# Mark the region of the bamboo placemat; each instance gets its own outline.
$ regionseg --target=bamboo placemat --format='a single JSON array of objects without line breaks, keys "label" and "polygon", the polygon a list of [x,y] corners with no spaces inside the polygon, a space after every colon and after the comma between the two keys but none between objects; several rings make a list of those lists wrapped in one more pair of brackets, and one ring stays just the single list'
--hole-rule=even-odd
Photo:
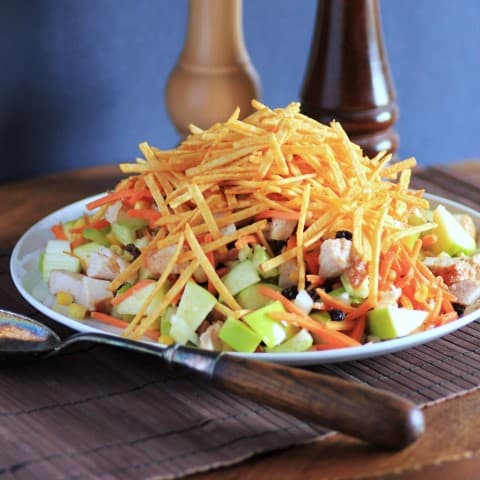
[{"label": "bamboo placemat", "polygon": [[[219,391],[189,376],[174,375],[151,358],[101,347],[83,346],[52,359],[16,366],[0,366],[0,478],[20,480],[49,479],[112,479],[177,478],[191,473],[239,462],[256,454],[311,441],[328,432],[319,427],[306,424],[286,415]],[[395,392],[421,405],[470,391],[480,385],[480,323],[473,323],[465,328],[429,344],[396,354],[361,361],[315,367],[316,371],[336,375]],[[52,325],[51,321],[34,311],[15,292],[7,271],[7,257],[2,257],[0,265],[0,300],[3,307],[27,314]],[[66,329],[57,325],[56,330],[66,334]]]},{"label": "bamboo placemat", "polygon": [[[89,480],[98,479],[116,479],[177,478],[192,473],[238,462],[256,454],[311,441],[328,433],[320,427],[306,424],[286,415],[219,391],[189,376],[174,375],[151,358],[101,347],[78,347],[60,356],[38,363],[0,367],[0,478],[20,480],[51,479]],[[399,353],[361,361],[315,367],[316,371],[359,381],[397,393],[420,405],[426,405],[477,389],[480,384],[480,323],[476,322],[460,330],[431,343]],[[477,208],[480,204],[480,195],[475,188],[441,169],[431,169],[418,173],[413,185]],[[0,306],[26,314],[52,325],[61,334],[68,334],[68,330],[41,316],[20,298],[11,281],[8,271],[8,254],[0,256]]]}]

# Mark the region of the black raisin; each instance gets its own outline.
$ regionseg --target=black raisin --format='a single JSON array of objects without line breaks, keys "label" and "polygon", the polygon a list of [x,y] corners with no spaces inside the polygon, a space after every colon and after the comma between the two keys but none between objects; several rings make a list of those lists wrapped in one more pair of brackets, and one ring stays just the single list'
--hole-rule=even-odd
[{"label": "black raisin", "polygon": [[332,292],[330,291],[334,290],[334,286],[336,282],[335,280],[331,279],[327,279],[325,282],[325,283],[322,288],[327,293]]},{"label": "black raisin", "polygon": [[344,230],[339,230],[341,231],[337,231],[335,235],[335,238],[339,239],[340,238],[344,238],[348,240],[352,240],[352,234],[350,231]]},{"label": "black raisin", "polygon": [[329,311],[330,317],[332,321],[343,321],[345,318],[345,312],[341,310],[335,309]]},{"label": "black raisin", "polygon": [[296,286],[292,286],[284,289],[281,292],[283,296],[290,300],[294,300],[296,297],[298,293],[298,290]]},{"label": "black raisin", "polygon": [[141,252],[133,243],[129,243],[131,244],[127,244],[124,248],[126,252],[127,251],[135,260],[141,253]]},{"label": "black raisin", "polygon": [[452,302],[452,306],[460,318],[464,313],[466,306],[463,304],[456,302]]},{"label": "black raisin", "polygon": [[320,297],[316,289],[313,290],[308,292],[313,301],[316,302],[320,301]]},{"label": "black raisin", "polygon": [[282,251],[283,248],[286,244],[286,242],[282,240],[270,240],[269,243],[270,246],[274,255],[279,255]]}]

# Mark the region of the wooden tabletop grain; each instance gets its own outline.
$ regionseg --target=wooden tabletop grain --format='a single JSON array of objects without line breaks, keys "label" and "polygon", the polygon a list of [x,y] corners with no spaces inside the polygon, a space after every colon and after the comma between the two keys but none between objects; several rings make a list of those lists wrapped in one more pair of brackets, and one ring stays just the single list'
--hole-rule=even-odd
[{"label": "wooden tabletop grain", "polygon": [[[383,451],[343,436],[336,435],[308,445],[259,456],[235,466],[192,476],[195,480],[232,479],[324,479],[333,480],[359,478],[366,479],[416,480],[441,479],[477,479],[480,475],[480,390],[438,403],[425,409],[427,431],[416,443],[403,451],[395,452]],[[32,224],[54,210],[79,199],[111,188],[121,176],[116,166],[104,166],[51,175],[0,185],[0,251],[9,252],[20,235]],[[480,209],[480,201],[476,192],[480,187],[480,161],[473,160],[435,169],[425,169],[419,172],[415,184],[430,186],[433,172],[442,185],[442,192],[450,190],[455,193],[455,198],[464,198],[465,202]]]}]

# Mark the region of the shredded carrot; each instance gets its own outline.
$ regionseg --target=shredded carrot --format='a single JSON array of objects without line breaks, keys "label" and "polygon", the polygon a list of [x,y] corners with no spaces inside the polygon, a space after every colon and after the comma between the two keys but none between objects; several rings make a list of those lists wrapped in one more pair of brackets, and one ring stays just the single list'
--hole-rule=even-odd
[{"label": "shredded carrot", "polygon": [[[127,327],[129,323],[125,321],[101,312],[94,311],[89,315],[93,318],[109,325],[117,327],[123,329]],[[145,333],[146,336],[154,340],[158,340],[159,332],[154,330],[147,330]]]},{"label": "shredded carrot", "polygon": [[88,241],[86,240],[83,237],[81,238],[76,239],[71,242],[70,241],[70,246],[71,250],[72,250],[77,247],[81,245],[82,245]]},{"label": "shredded carrot", "polygon": [[52,226],[51,229],[50,229],[56,239],[61,240],[67,240],[67,236],[66,236],[62,223]]},{"label": "shredded carrot", "polygon": [[307,272],[311,275],[315,275],[318,273],[319,269],[319,255],[318,251],[312,251],[304,254],[304,259],[306,263],[307,267]]},{"label": "shredded carrot", "polygon": [[242,248],[251,244],[256,244],[260,243],[258,238],[257,235],[251,234],[249,235],[245,235],[239,238],[235,243],[235,247],[239,250]]},{"label": "shredded carrot", "polygon": [[122,190],[111,192],[104,196],[87,204],[86,207],[88,210],[92,210],[100,206],[111,203],[114,203],[115,201],[130,197],[138,192],[132,189],[125,189]]},{"label": "shredded carrot", "polygon": [[366,313],[373,308],[374,304],[372,304],[370,300],[368,299],[367,299],[363,301],[361,305],[355,308],[354,311],[348,313],[345,318],[345,321],[353,320],[359,318],[363,316],[365,316]]},{"label": "shredded carrot", "polygon": [[269,219],[273,218],[287,220],[298,220],[299,216],[299,212],[293,212],[278,210],[273,210],[269,209],[271,210],[266,210],[257,214],[255,217],[256,220],[265,219]]},{"label": "shredded carrot", "polygon": [[298,307],[279,292],[265,285],[260,285],[259,290],[258,290],[260,294],[271,299],[280,301],[284,307],[288,312],[294,313],[301,316],[307,317],[307,315]]},{"label": "shredded carrot", "polygon": [[355,310],[355,308],[345,304],[339,300],[334,297],[330,295],[322,289],[320,287],[316,290],[321,299],[329,309],[338,309],[348,313],[353,313]]},{"label": "shredded carrot", "polygon": [[455,312],[450,312],[442,314],[437,317],[437,321],[436,324],[437,326],[445,324],[455,320],[458,319],[458,314],[454,311]]},{"label": "shredded carrot", "polygon": [[351,337],[359,342],[360,342],[364,333],[366,325],[366,321],[367,319],[366,315],[363,315],[358,318],[356,323],[351,333]]},{"label": "shredded carrot", "polygon": [[152,209],[131,209],[126,213],[131,217],[140,218],[148,221],[151,227],[152,226],[153,227],[155,222],[161,217],[161,213],[156,210]]},{"label": "shredded carrot", "polygon": [[296,237],[293,233],[288,239],[287,242],[287,247],[288,249],[292,249],[296,247],[297,246],[297,242]]},{"label": "shredded carrot", "polygon": [[336,348],[351,347],[360,345],[360,343],[354,339],[338,331],[328,329],[320,323],[305,315],[306,314],[300,315],[296,313],[286,312],[271,312],[269,315],[274,319],[280,321],[285,321],[306,329],[314,334],[324,342],[330,345],[335,345]]},{"label": "shredded carrot", "polygon": [[[280,301],[286,310],[296,317],[289,317],[293,321],[292,323],[298,322],[298,324],[308,330],[322,335],[322,339],[327,337],[332,344],[335,340],[335,344],[339,342],[344,346],[350,346],[357,345],[359,342],[354,341],[347,336],[339,332],[329,330],[322,325],[311,318],[302,310],[290,301],[279,292],[264,285],[259,286],[259,293],[271,299]],[[327,335],[328,331],[331,335]],[[286,321],[290,321],[287,318]]]},{"label": "shredded carrot", "polygon": [[137,292],[142,289],[148,285],[152,283],[154,283],[154,281],[150,279],[145,279],[140,281],[122,293],[116,296],[111,300],[111,304],[113,305],[117,305],[122,302],[129,297],[134,293]]},{"label": "shredded carrot", "polygon": [[310,283],[310,287],[314,288],[319,287],[325,284],[325,278],[319,275],[311,274],[307,274],[306,276],[306,280]]},{"label": "shredded carrot", "polygon": [[103,219],[101,219],[94,222],[88,223],[80,227],[71,229],[71,232],[77,234],[81,234],[87,228],[91,228],[97,230],[101,230],[106,227],[110,226],[110,224],[107,220]]},{"label": "shredded carrot", "polygon": [[438,236],[435,234],[430,234],[424,236],[421,241],[422,245],[423,248],[427,248],[431,246],[438,241]]},{"label": "shredded carrot", "polygon": [[133,206],[137,202],[140,200],[145,199],[152,199],[152,195],[150,191],[147,189],[142,189],[135,191],[137,192],[133,194],[125,199],[125,201],[128,205]]}]

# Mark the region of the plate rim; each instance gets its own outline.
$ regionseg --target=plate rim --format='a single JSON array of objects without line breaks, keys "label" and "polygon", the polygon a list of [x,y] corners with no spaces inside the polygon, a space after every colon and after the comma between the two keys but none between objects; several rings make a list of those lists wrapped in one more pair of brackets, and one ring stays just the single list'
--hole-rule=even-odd
[{"label": "plate rim", "polygon": [[[345,362],[375,357],[404,350],[433,341],[457,330],[476,320],[480,315],[480,308],[456,320],[436,328],[403,337],[355,347],[321,351],[290,353],[252,353],[228,352],[228,354],[245,358],[268,361],[276,363],[301,366]],[[102,332],[119,336],[122,330],[102,324],[91,319],[87,323],[73,319],[56,311],[38,300],[23,286],[23,278],[19,271],[21,264],[20,252],[24,244],[38,229],[52,225],[66,219],[62,217],[67,211],[79,209],[85,210],[85,204],[100,197],[106,193],[100,193],[82,199],[62,207],[41,218],[25,231],[17,241],[12,251],[9,264],[11,276],[15,286],[25,301],[51,319],[78,332]],[[424,198],[437,204],[442,204],[462,213],[468,213],[476,219],[476,223],[480,225],[480,213],[472,208],[459,202],[437,195],[425,193]],[[161,349],[166,347],[154,342],[147,341]]]}]

